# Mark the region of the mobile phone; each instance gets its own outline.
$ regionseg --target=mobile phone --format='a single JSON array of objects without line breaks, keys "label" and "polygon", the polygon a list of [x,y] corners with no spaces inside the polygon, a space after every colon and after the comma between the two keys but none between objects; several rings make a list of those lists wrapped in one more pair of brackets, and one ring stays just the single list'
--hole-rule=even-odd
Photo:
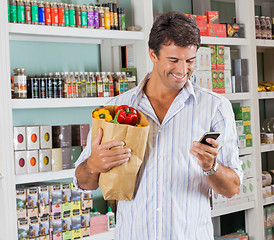
[{"label": "mobile phone", "polygon": [[211,138],[216,140],[219,136],[221,134],[218,132],[208,132],[204,133],[204,134],[199,141],[199,142],[207,145],[212,146],[212,145],[207,142],[206,139]]}]

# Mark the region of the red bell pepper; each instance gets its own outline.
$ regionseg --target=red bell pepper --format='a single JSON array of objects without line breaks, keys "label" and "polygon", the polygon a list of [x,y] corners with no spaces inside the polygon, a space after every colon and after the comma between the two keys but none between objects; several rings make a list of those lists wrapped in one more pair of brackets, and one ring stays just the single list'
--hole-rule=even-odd
[{"label": "red bell pepper", "polygon": [[[121,124],[127,124],[135,126],[138,120],[138,117],[137,110],[132,107],[130,107],[126,105],[121,105],[116,109],[115,116],[118,113],[117,121]],[[115,117],[116,119],[116,116]]]}]

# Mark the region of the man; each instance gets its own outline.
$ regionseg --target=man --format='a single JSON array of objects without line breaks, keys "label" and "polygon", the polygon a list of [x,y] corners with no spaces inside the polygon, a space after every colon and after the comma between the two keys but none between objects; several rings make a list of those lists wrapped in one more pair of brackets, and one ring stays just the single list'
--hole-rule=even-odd
[{"label": "man", "polygon": [[[141,240],[193,239],[204,240],[213,239],[213,232],[209,199],[209,188],[227,197],[231,197],[239,191],[239,186],[242,178],[241,163],[238,157],[237,137],[233,112],[229,101],[223,97],[193,84],[188,80],[194,70],[196,52],[200,45],[200,34],[196,24],[182,13],[176,12],[170,12],[159,17],[155,22],[151,30],[149,42],[149,55],[153,63],[153,70],[137,87],[111,100],[108,105],[117,105],[126,104],[134,107],[145,114],[151,125],[144,161],[139,172],[135,196],[131,201],[120,201],[118,206],[115,238],[121,240],[143,239]],[[125,148],[111,149],[112,147],[123,146],[123,142],[117,141],[100,144],[103,133],[101,129],[98,136],[85,150],[80,157],[76,165],[75,182],[82,189],[96,189],[98,185],[98,177],[100,173],[108,170],[129,160],[130,156],[130,149]],[[209,131],[220,132],[221,134],[218,140],[208,139],[210,146],[197,142],[204,133]]]}]

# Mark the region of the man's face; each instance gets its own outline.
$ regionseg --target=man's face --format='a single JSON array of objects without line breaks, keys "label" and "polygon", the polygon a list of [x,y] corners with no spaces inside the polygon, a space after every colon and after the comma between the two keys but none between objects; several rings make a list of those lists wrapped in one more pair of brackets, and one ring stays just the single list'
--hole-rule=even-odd
[{"label": "man's face", "polygon": [[181,90],[184,86],[187,81],[194,71],[196,54],[197,50],[197,45],[192,45],[185,47],[181,47],[174,45],[174,42],[169,45],[163,45],[159,52],[159,56],[157,57],[153,50],[149,49],[149,53],[152,61],[155,64],[153,69],[158,76],[157,76],[159,80],[159,84],[163,85],[166,89],[173,90]]}]

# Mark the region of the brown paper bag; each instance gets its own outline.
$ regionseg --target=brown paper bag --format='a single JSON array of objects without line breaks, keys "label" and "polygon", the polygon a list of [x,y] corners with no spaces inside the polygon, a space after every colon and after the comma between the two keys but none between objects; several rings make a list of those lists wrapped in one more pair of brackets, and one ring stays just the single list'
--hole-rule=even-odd
[{"label": "brown paper bag", "polygon": [[[139,170],[143,160],[145,152],[149,130],[150,125],[146,118],[142,113],[138,111],[138,123],[144,127],[137,127],[125,124],[118,124],[107,122],[103,119],[98,119],[92,118],[92,133],[91,142],[97,137],[99,128],[103,128],[103,137],[101,143],[105,143],[114,140],[119,140],[125,142],[125,147],[132,149],[131,156],[129,161],[119,166],[113,168],[107,172],[99,174],[99,185],[103,194],[104,200],[131,200],[133,196]],[[117,106],[110,106],[103,107],[111,112],[109,113],[114,117]],[[100,108],[93,110],[96,111],[100,109]]]}]

